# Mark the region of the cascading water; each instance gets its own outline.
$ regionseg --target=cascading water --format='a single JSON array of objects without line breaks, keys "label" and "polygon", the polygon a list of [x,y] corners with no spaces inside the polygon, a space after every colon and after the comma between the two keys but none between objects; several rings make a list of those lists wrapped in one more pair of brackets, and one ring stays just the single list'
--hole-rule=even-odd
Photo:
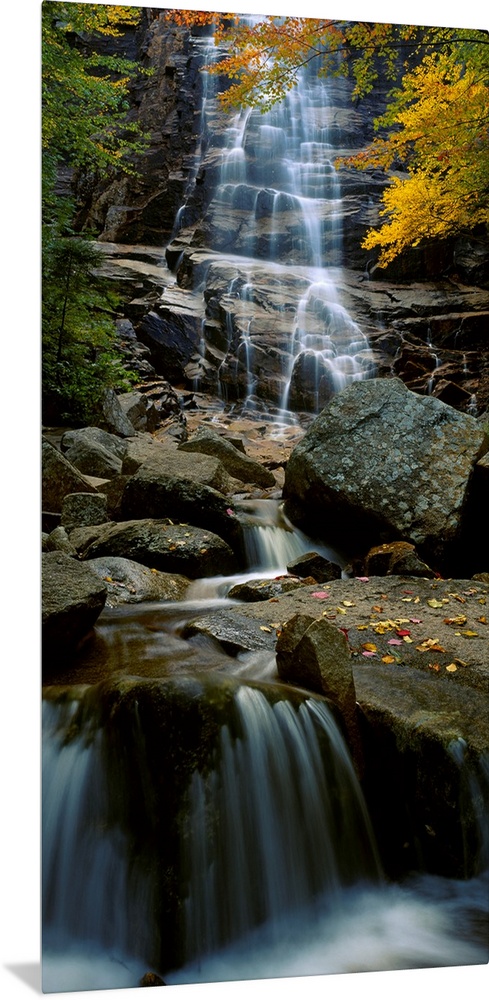
[{"label": "cascading water", "polygon": [[[198,246],[204,238],[208,263],[199,269],[199,279],[206,301],[216,302],[211,274],[223,273],[218,298],[225,318],[227,345],[219,371],[218,388],[224,400],[239,398],[252,410],[258,397],[277,402],[280,420],[292,420],[292,410],[319,411],[333,394],[352,381],[375,374],[367,339],[340,300],[337,282],[341,275],[344,212],[338,175],[334,163],[338,150],[336,122],[330,96],[330,81],[317,75],[317,66],[303,69],[296,86],[281,104],[263,114],[255,110],[237,113],[225,131],[214,134],[212,119],[207,122],[206,150],[220,151],[220,170],[200,232]],[[263,351],[278,359],[273,384],[261,384]],[[286,304],[279,307],[262,288],[272,280],[287,288]]]},{"label": "cascading water", "polygon": [[[131,987],[152,967],[170,984],[481,963],[487,962],[487,944],[478,928],[487,912],[489,774],[485,757],[475,768],[460,740],[450,750],[462,774],[462,795],[476,812],[477,842],[466,847],[477,854],[479,875],[466,883],[420,875],[400,887],[383,882],[367,810],[342,736],[326,700],[278,684],[272,670],[261,674],[253,655],[238,659],[183,639],[182,627],[199,609],[234,604],[215,595],[186,602],[117,609],[95,629],[112,651],[104,666],[105,681],[69,688],[47,688],[43,716],[43,991]],[[270,515],[256,502],[247,508],[251,532],[259,531],[263,576],[289,556],[283,540],[295,537],[274,504]],[[303,536],[298,542],[303,552],[309,541]]]}]

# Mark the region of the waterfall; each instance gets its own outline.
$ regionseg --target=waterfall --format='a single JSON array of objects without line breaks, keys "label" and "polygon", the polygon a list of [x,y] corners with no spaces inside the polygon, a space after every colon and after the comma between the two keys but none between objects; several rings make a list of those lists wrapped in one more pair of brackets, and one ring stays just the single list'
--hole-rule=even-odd
[{"label": "waterfall", "polygon": [[270,942],[279,940],[291,920],[325,900],[333,912],[348,885],[379,881],[379,867],[366,808],[342,737],[325,700],[274,686],[243,684],[214,674],[202,678],[147,682],[134,680],[52,693],[43,702],[43,949],[46,992],[60,988],[58,957],[79,951],[99,961],[101,952],[134,972],[151,964],[160,970],[188,963],[261,927]]},{"label": "waterfall", "polygon": [[[378,870],[369,822],[348,754],[327,704],[309,698],[297,710],[285,699],[271,706],[262,691],[244,685],[238,689],[235,702],[240,735],[234,740],[225,725],[221,732],[217,766],[208,776],[194,771],[188,795],[188,817],[185,830],[183,853],[188,882],[185,910],[186,954],[191,957],[209,953],[261,926],[268,941],[281,939],[292,915],[325,895],[331,909],[338,905],[343,885],[377,876]],[[327,743],[326,767],[323,758],[321,740]]]},{"label": "waterfall", "polygon": [[[218,98],[205,90],[206,140],[201,157],[202,172],[208,167],[215,181],[208,195],[208,206],[199,225],[196,247],[206,249],[195,270],[195,281],[202,293],[211,339],[214,334],[218,300],[227,346],[218,372],[217,387],[224,402],[237,398],[252,411],[258,398],[278,405],[278,420],[293,422],[295,411],[318,412],[333,395],[352,381],[374,375],[374,365],[367,338],[349,314],[339,292],[343,252],[343,222],[346,212],[335,162],[342,138],[332,97],[338,90],[338,81],[318,76],[315,63],[300,72],[297,84],[281,103],[263,114],[255,109],[236,112],[224,129],[218,111],[209,112]],[[264,353],[272,360],[272,376],[263,376]],[[208,63],[216,59],[216,50],[207,49]],[[282,303],[278,298],[271,285],[281,287]],[[192,240],[187,251],[192,256]],[[205,357],[206,346],[199,348]]]}]

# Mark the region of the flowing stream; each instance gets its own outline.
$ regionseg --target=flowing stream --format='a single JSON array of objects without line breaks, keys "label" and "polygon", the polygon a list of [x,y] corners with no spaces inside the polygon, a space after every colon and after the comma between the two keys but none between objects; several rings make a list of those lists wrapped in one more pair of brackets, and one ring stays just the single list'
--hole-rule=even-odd
[{"label": "flowing stream", "polygon": [[[45,690],[43,709],[43,990],[50,992],[136,986],[147,969],[156,969],[169,984],[486,963],[487,949],[482,924],[487,913],[489,840],[485,808],[489,787],[489,763],[485,761],[477,778],[466,768],[465,792],[480,803],[481,876],[464,883],[420,873],[398,885],[384,879],[366,805],[345,744],[326,700],[279,684],[273,654],[231,654],[183,637],[185,623],[199,611],[236,606],[226,595],[236,580],[279,573],[292,552],[306,549],[309,539],[293,535],[286,522],[259,506],[252,508],[250,547],[255,566],[239,577],[194,583],[186,601],[108,609],[99,620],[95,645],[105,680]],[[459,741],[452,751],[459,768],[465,769],[464,747]]]}]

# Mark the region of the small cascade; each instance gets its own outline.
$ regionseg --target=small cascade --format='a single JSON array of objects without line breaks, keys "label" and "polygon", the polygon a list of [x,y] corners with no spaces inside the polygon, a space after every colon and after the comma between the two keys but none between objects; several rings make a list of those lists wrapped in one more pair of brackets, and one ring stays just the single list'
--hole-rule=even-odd
[{"label": "small cascade", "polygon": [[339,565],[344,565],[344,559],[333,550],[318,542],[313,541],[297,528],[293,527],[285,515],[281,503],[268,500],[240,502],[239,510],[243,516],[243,524],[246,561],[251,574],[259,572],[261,576],[282,574],[286,572],[287,564],[306,552],[315,551]]},{"label": "small cascade", "polygon": [[185,952],[190,957],[208,955],[229,942],[237,940],[259,925],[267,942],[280,940],[293,915],[326,894],[330,908],[337,907],[344,885],[380,877],[368,818],[348,754],[327,704],[312,699],[304,701],[297,710],[285,699],[271,705],[262,691],[244,685],[237,690],[235,705],[239,737],[233,738],[227,726],[222,728],[216,768],[208,775],[194,772],[188,794],[188,820],[184,833],[183,862],[187,877],[187,896],[185,906]]},{"label": "small cascade", "polygon": [[380,870],[366,809],[344,741],[324,700],[275,686],[244,683],[213,674],[197,679],[189,675],[173,681],[129,681],[49,694],[44,701],[43,740],[43,948],[46,991],[59,989],[58,958],[76,951],[138,970],[149,964],[161,970],[191,961],[264,925],[275,941],[293,916],[322,898],[334,910],[344,888],[353,883],[376,883]]}]

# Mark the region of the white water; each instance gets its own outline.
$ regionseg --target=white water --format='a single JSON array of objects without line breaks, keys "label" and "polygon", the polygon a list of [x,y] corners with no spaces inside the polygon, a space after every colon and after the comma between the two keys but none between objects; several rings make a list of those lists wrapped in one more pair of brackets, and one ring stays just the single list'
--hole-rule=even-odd
[{"label": "white water", "polygon": [[[278,106],[265,113],[247,110],[236,113],[223,133],[213,134],[213,119],[209,112],[212,96],[207,79],[203,114],[209,145],[222,149],[219,177],[206,217],[225,233],[230,223],[230,209],[236,212],[236,223],[245,234],[241,249],[240,280],[232,278],[220,304],[223,310],[228,303],[228,351],[236,355],[238,369],[244,372],[245,406],[253,411],[259,389],[259,363],[253,345],[257,292],[260,288],[257,265],[271,274],[276,266],[305,278],[306,288],[295,305],[295,314],[283,321],[284,336],[289,339],[283,351],[283,389],[279,406],[284,420],[293,420],[292,410],[309,409],[318,412],[330,397],[352,381],[373,376],[374,368],[367,338],[340,301],[338,290],[343,245],[341,184],[334,163],[338,151],[332,137],[336,111],[332,104],[331,80],[317,76],[315,67],[300,72],[297,85]],[[297,379],[308,384],[308,400],[300,406],[300,396],[291,389]],[[232,313],[236,308],[236,297],[239,301],[239,329],[233,329]],[[221,396],[227,401],[227,382],[219,381]],[[210,44],[206,56],[210,63],[217,57]],[[219,260],[219,244],[213,248],[211,235],[208,250],[217,250],[213,260]],[[222,260],[228,265],[233,248],[229,247]]]}]

